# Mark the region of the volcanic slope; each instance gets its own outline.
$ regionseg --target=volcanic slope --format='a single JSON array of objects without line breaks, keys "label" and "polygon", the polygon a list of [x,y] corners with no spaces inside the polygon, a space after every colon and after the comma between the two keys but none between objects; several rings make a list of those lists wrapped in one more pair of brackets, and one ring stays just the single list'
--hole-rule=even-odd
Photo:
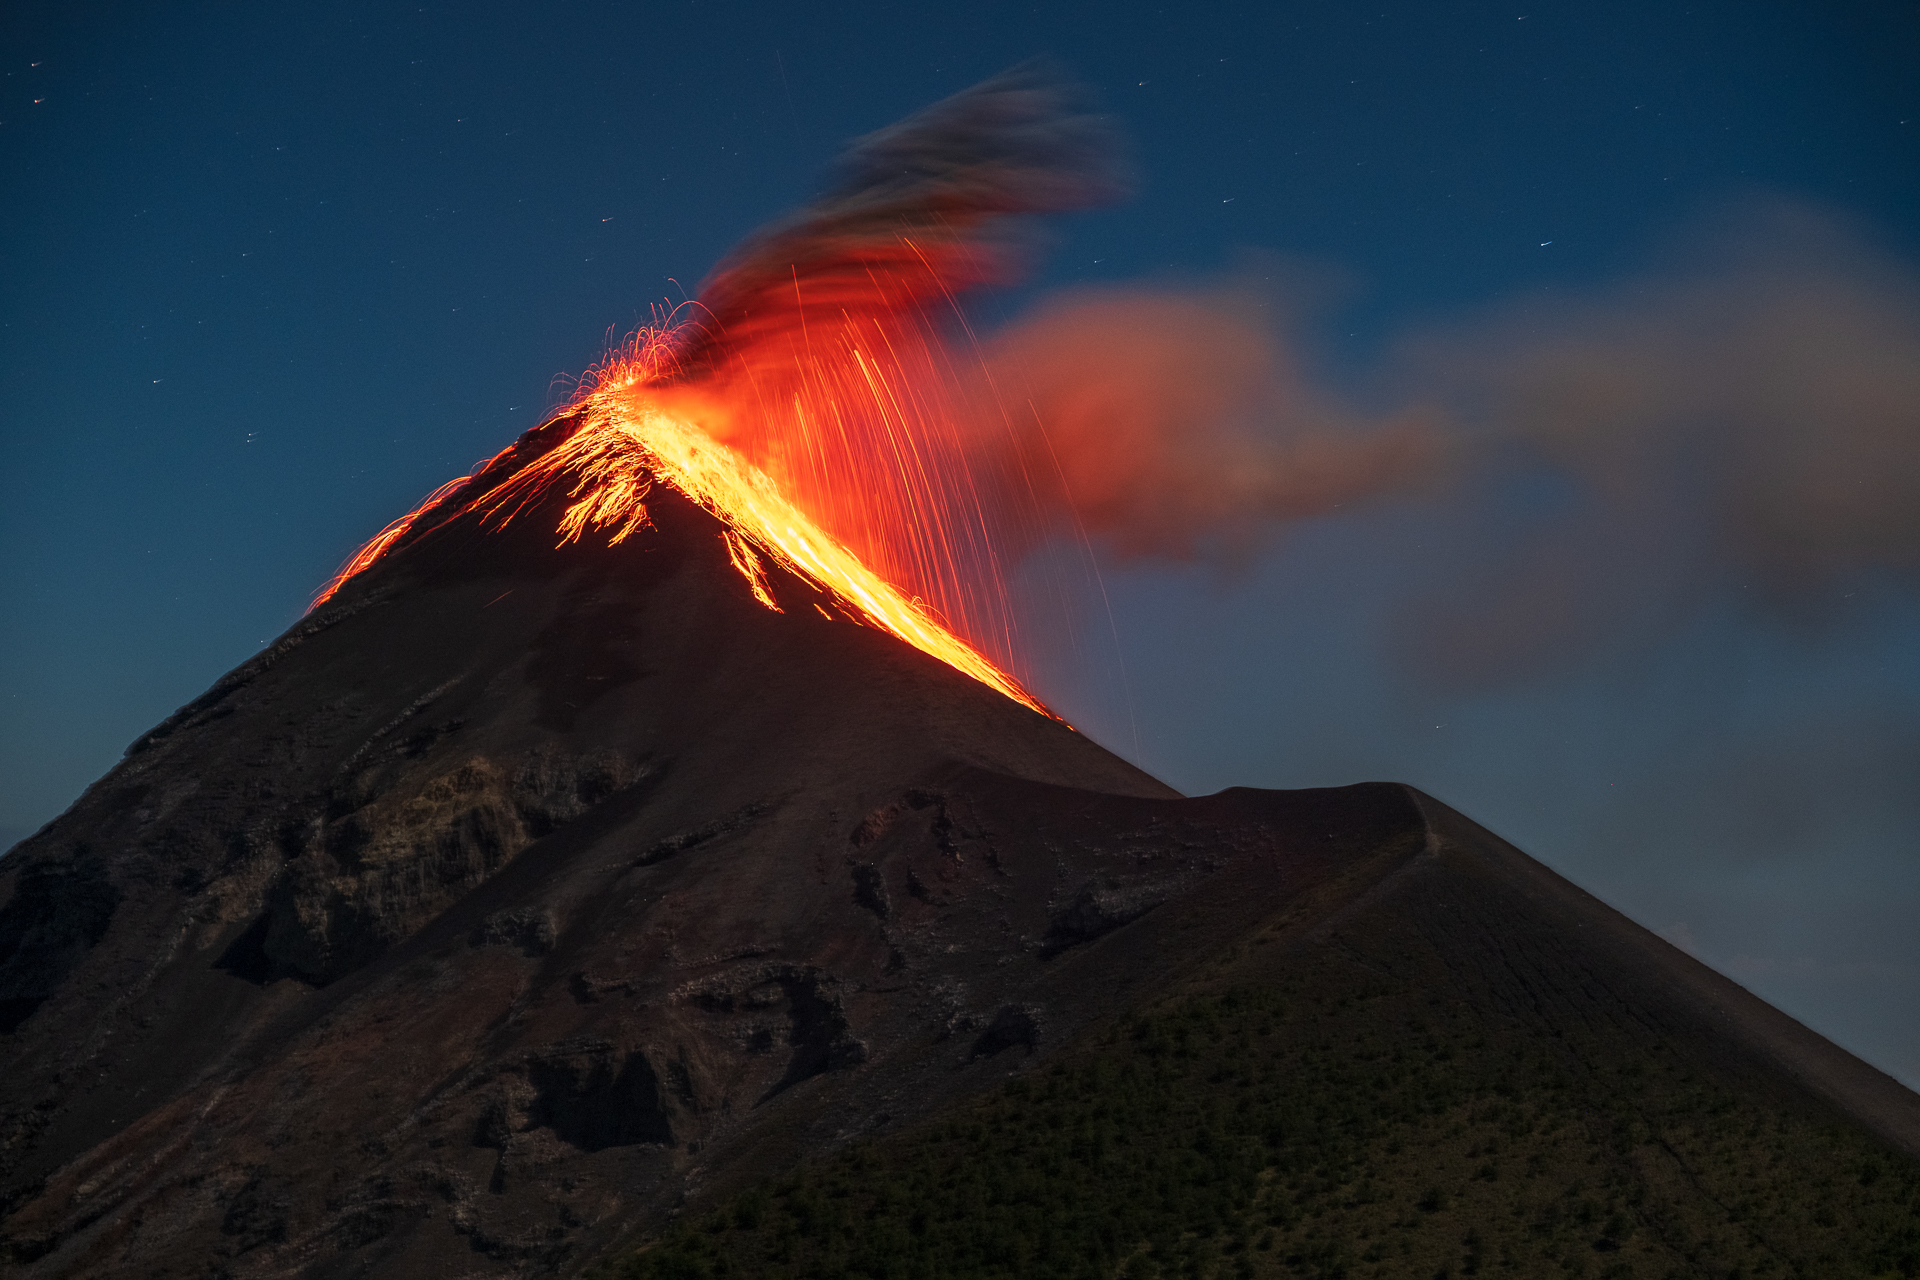
[{"label": "volcanic slope", "polygon": [[[1016,1055],[1003,1085],[906,1131],[859,1139],[824,1157],[701,1202],[663,1231],[593,1271],[607,1280],[724,1276],[962,1278],[1389,1277],[1910,1277],[1920,1274],[1920,1162],[1913,1159],[1915,1097],[1698,966],[1426,796],[1359,786],[1325,793],[1231,793],[1186,803],[1188,814],[1264,813],[1289,861],[1320,824],[1344,835],[1357,815],[1408,806],[1426,818],[1426,840],[1411,859],[1353,849],[1361,883],[1267,903],[1268,917],[1139,1004],[1051,1054]],[[1212,919],[1190,906],[1161,928],[1203,930]],[[1124,930],[1089,949],[1124,948]]]},{"label": "volcanic slope", "polygon": [[[564,495],[548,494],[503,530],[435,513],[320,610],[145,737],[69,811],[0,861],[0,1257],[25,1276],[534,1276],[625,1258],[635,1267],[836,1275],[834,1217],[767,1177],[852,1159],[904,1171],[958,1122],[961,1182],[1039,1168],[992,1137],[1069,1118],[994,1092],[1008,1082],[1093,1081],[1132,1062],[1207,1063],[1203,1073],[1112,1095],[1144,1149],[1242,1151],[1257,1183],[1335,1177],[1403,1106],[1339,1062],[1387,1053],[1378,1079],[1456,1079],[1429,1129],[1394,1130],[1404,1164],[1449,1158],[1515,1073],[1539,1070],[1563,1124],[1597,1132],[1632,1066],[1675,1080],[1668,1115],[1705,1133],[1725,1114],[1758,1118],[1707,1155],[1662,1129],[1672,1160],[1594,1172],[1625,1215],[1674,1186],[1714,1189],[1713,1161],[1778,1163],[1767,1122],[1838,1136],[1818,1150],[1788,1142],[1785,1169],[1821,1177],[1834,1160],[1910,1210],[1920,1105],[1910,1094],[1425,797],[1395,785],[1185,799],[1071,731],[879,632],[831,618],[832,602],[791,574],[768,574],[778,613],[755,601],[711,515],[660,486],[649,500],[653,526],[622,543],[551,544]],[[1250,1155],[1241,1134],[1168,1103],[1248,1074],[1279,1078],[1318,1079],[1316,1099],[1355,1123],[1295,1127]],[[1172,1265],[1204,1273],[1241,1238],[1242,1218],[1207,1226],[1161,1215],[1156,1238],[1075,1251],[1068,1275]],[[1182,1026],[1231,1000],[1266,1059],[1181,1056]],[[1630,1162],[1653,1140],[1630,1128],[1603,1148]],[[947,1206],[996,1231],[993,1196]],[[645,1247],[668,1220],[721,1226]],[[1453,1054],[1447,1071],[1407,1065],[1414,1051]],[[1019,1274],[1017,1257],[956,1274]],[[869,1214],[872,1180],[839,1200]],[[1231,1255],[1309,1259],[1309,1246]],[[1114,1208],[1121,1184],[1081,1178]]]}]

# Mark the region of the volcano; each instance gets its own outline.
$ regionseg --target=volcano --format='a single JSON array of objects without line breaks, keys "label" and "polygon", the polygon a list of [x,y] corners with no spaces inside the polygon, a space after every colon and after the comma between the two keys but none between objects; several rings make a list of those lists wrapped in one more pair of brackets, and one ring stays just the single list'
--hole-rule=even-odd
[{"label": "volcano", "polygon": [[1006,216],[1075,207],[1110,188],[1085,121],[1022,71],[857,144],[848,186],[746,244],[704,287],[701,327],[650,331],[596,374],[568,407],[373,539],[291,631],[129,747],[123,762],[0,864],[0,1255],[14,1275],[47,1277],[1040,1276],[1920,1274],[1920,1098],[1633,924],[1438,801],[1398,784],[1185,798],[1072,730],[1002,668],[998,551],[984,518],[1003,496],[941,389],[952,351],[927,307],[1001,270]]},{"label": "volcano", "polygon": [[[1425,1013],[1378,1017],[1376,1053],[1462,1025],[1590,1081],[1650,1055],[1748,1106],[1846,1132],[1901,1170],[1920,1149],[1920,1098],[1647,933],[1440,803],[1401,785],[1183,798],[1082,736],[886,633],[804,608],[766,609],[732,562],[719,518],[674,492],[656,492],[646,536],[554,544],[543,519],[492,529],[471,512],[414,533],[271,646],[148,734],[64,815],[0,860],[0,996],[4,996],[4,1246],[16,1274],[42,1276],[436,1276],[564,1274],[633,1246],[670,1221],[852,1144],[886,1142],[1077,1055],[1139,1011],[1186,993],[1302,984],[1300,1034],[1344,1000],[1411,1001]],[[774,566],[767,586],[793,602],[818,589]]]}]

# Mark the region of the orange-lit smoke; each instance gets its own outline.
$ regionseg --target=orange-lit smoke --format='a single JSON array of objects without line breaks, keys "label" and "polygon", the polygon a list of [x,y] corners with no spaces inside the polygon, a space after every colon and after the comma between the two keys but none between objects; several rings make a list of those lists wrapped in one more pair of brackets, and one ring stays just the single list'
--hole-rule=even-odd
[{"label": "orange-lit smoke", "polygon": [[1083,529],[1123,556],[1244,555],[1280,524],[1419,484],[1439,467],[1443,445],[1427,414],[1412,410],[1383,421],[1367,421],[1303,376],[1252,290],[1222,287],[1210,289],[1092,288],[1056,296],[991,342],[987,364],[1002,398],[1019,403],[1017,443],[1026,473],[1036,477],[1052,508],[1072,513]]}]

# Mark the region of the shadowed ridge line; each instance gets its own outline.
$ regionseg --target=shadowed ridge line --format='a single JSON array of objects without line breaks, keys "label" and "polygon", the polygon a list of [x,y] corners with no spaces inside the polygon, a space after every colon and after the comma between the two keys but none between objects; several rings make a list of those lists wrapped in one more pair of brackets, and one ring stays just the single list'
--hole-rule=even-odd
[{"label": "shadowed ridge line", "polygon": [[1920,1158],[1920,1096],[1896,1079],[1865,1062],[1591,894],[1464,815],[1413,787],[1406,787],[1433,834],[1435,858],[1423,864],[1453,863],[1459,870],[1479,869],[1553,915],[1580,917],[1576,929],[1588,948],[1605,954],[1605,970],[1624,973],[1670,1001],[1669,1008],[1715,1036],[1729,1039],[1761,1066],[1782,1073],[1808,1093],[1863,1126],[1904,1154]]}]

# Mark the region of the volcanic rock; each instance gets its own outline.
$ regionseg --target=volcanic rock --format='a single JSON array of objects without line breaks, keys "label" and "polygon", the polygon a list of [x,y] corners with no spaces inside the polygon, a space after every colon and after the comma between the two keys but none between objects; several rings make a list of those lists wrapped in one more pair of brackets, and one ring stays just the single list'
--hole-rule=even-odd
[{"label": "volcanic rock", "polygon": [[554,546],[555,500],[498,529],[471,515],[430,522],[269,647],[145,736],[64,815],[0,860],[0,1256],[26,1276],[528,1276],[572,1272],[691,1208],[861,1137],[905,1129],[1021,1072],[1257,942],[1276,956],[1431,954],[1417,979],[1450,1001],[1529,1027],[1629,1028],[1685,1057],[1920,1154],[1920,1100],[1428,797],[1396,784],[1185,798],[1073,732],[883,634],[846,622],[811,584],[774,570],[769,611],[730,564],[717,518],[657,485],[642,536]]}]

